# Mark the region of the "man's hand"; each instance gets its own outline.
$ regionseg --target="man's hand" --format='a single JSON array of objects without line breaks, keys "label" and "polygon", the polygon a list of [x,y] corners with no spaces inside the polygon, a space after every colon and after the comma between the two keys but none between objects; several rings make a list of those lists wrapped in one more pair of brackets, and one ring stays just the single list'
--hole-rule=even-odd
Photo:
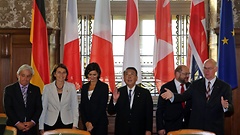
[{"label": "man's hand", "polygon": [[221,102],[222,106],[226,109],[228,109],[229,105],[228,100],[224,100],[223,96],[221,96]]},{"label": "man's hand", "polygon": [[86,125],[87,131],[91,132],[91,131],[93,128],[92,123],[90,122],[86,122],[85,127]]},{"label": "man's hand", "polygon": [[24,123],[20,122],[15,126],[20,130],[23,131],[25,130],[25,126]]},{"label": "man's hand", "polygon": [[166,133],[167,132],[163,129],[161,130],[159,130],[158,133],[160,135],[165,135]]},{"label": "man's hand", "polygon": [[151,135],[151,131],[147,131],[146,130],[145,135]]},{"label": "man's hand", "polygon": [[120,95],[120,91],[119,93],[118,90],[115,86],[115,89],[113,93],[113,102],[116,103]]},{"label": "man's hand", "polygon": [[173,94],[169,89],[165,88],[163,88],[167,91],[163,93],[162,92],[161,97],[166,100],[167,100],[172,98],[173,96]]},{"label": "man's hand", "polygon": [[27,131],[31,129],[31,128],[36,124],[31,121],[27,122],[24,122],[25,128],[26,129],[22,131]]},{"label": "man's hand", "polygon": [[40,130],[40,135],[43,135],[44,131],[45,130]]}]

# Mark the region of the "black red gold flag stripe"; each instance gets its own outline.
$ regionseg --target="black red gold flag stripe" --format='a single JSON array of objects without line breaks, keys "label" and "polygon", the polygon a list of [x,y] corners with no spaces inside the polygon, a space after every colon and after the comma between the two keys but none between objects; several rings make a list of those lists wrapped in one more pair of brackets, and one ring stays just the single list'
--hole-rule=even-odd
[{"label": "black red gold flag stripe", "polygon": [[47,28],[45,18],[45,7],[44,0],[33,0],[32,13],[32,19],[31,28],[30,41],[32,44],[31,67],[32,66],[33,68],[35,73],[31,81],[31,83],[32,83],[40,87],[41,91],[43,88],[44,84],[45,84],[49,83],[50,79],[49,68],[48,46],[48,39]]}]

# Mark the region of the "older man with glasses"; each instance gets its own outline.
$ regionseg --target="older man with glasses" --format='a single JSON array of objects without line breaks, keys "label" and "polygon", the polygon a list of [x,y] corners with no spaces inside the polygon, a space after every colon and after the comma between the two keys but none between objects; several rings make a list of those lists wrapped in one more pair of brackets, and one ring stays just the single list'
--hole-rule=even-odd
[{"label": "older man with glasses", "polygon": [[213,132],[217,135],[224,135],[224,116],[225,112],[233,112],[232,97],[232,91],[230,85],[223,81],[217,78],[215,74],[217,71],[217,62],[212,59],[208,59],[204,62],[203,69],[204,78],[194,81],[186,91],[182,95],[171,92],[169,89],[166,89],[166,92],[161,95],[163,99],[170,99],[171,102],[175,103],[185,101],[192,98],[192,109],[189,124],[189,128],[200,129]]}]

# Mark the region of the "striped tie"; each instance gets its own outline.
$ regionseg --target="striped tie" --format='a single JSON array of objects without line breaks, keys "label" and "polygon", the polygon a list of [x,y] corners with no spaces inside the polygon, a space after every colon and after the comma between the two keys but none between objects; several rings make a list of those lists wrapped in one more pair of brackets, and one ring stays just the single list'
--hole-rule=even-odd
[{"label": "striped tie", "polygon": [[22,90],[22,94],[25,106],[26,108],[27,96],[27,87],[24,87],[23,85]]},{"label": "striped tie", "polygon": [[211,87],[210,89],[211,82],[209,80],[206,92],[206,96],[207,102],[210,98],[211,94],[210,91],[211,93]]}]

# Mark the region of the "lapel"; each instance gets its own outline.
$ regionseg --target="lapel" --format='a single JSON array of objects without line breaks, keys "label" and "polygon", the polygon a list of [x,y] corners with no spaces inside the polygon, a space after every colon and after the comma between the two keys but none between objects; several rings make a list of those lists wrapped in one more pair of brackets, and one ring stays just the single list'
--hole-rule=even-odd
[{"label": "lapel", "polygon": [[[95,99],[95,96],[98,96],[98,89],[97,88],[99,88],[98,84],[99,85],[99,80],[97,82],[90,99],[91,100]],[[88,85],[88,90],[90,85]],[[90,84],[90,83],[89,84]]]},{"label": "lapel", "polygon": [[[84,84],[84,87],[81,93],[81,97],[83,97],[83,99],[80,100],[86,99],[86,101],[90,101],[88,97],[88,90],[90,86],[90,82],[86,82],[88,83]],[[84,98],[85,96],[87,98]]]},{"label": "lapel", "polygon": [[213,88],[209,101],[210,102],[214,100],[214,98],[218,97],[218,95],[220,92],[219,87],[220,89],[220,84],[218,78],[216,78],[216,80],[213,85],[212,88],[213,86]]},{"label": "lapel", "polygon": [[127,86],[126,85],[122,87],[120,93],[120,98],[122,99],[118,99],[122,102],[120,103],[127,104],[129,105],[129,110],[130,108],[130,104],[128,96]]},{"label": "lapel", "polygon": [[[176,83],[175,85],[174,78],[170,83],[170,85],[168,85],[172,88],[168,88],[174,93],[178,93]],[[174,87],[173,88],[173,86],[174,86]]]},{"label": "lapel", "polygon": [[30,83],[28,86],[27,93],[27,102],[26,103],[28,108],[30,102],[28,102],[28,101],[32,101],[31,97],[32,99],[31,93],[32,95],[32,85]]},{"label": "lapel", "polygon": [[189,87],[191,83],[189,82],[186,83],[186,87],[188,90],[188,86]]},{"label": "lapel", "polygon": [[18,101],[19,101],[21,105],[25,107],[25,104],[24,103],[22,94],[20,86],[18,82],[17,82],[14,87],[16,87],[13,89],[16,89],[16,97]]},{"label": "lapel", "polygon": [[98,86],[99,84],[99,80],[98,80],[92,94],[89,100],[88,95],[88,91],[90,86],[90,82],[89,81],[86,85],[86,90],[85,94],[87,94],[83,97],[87,97],[87,100],[90,101],[94,99],[95,99],[94,96],[98,96],[98,89],[96,89],[100,86]]},{"label": "lapel", "polygon": [[70,92],[69,88],[66,82],[64,82],[64,87],[63,88],[61,100],[60,105],[62,102],[63,104],[66,98],[67,100],[66,96],[67,98]]},{"label": "lapel", "polygon": [[139,86],[136,85],[135,88],[134,93],[134,97],[132,107],[133,110],[134,106],[140,101],[138,101],[141,95],[141,92]]},{"label": "lapel", "polygon": [[47,95],[51,98],[52,97],[55,102],[55,103],[59,109],[60,107],[60,103],[58,94],[57,89],[55,85],[55,81],[52,83],[51,84],[49,90],[51,95]]},{"label": "lapel", "polygon": [[200,82],[199,81],[199,86],[198,86],[200,89],[201,94],[204,95],[205,99],[206,97],[206,91],[205,78],[201,78],[203,79],[199,80]]}]

